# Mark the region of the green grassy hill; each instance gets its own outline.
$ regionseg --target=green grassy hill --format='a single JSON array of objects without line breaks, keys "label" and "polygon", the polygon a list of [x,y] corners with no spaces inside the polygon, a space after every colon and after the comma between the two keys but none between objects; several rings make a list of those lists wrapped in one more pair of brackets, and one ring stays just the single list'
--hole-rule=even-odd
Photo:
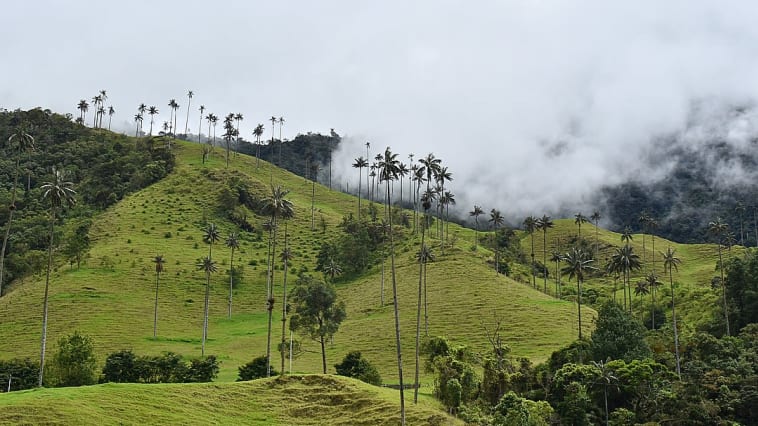
[{"label": "green grassy hill", "polygon": [[[51,280],[49,338],[54,352],[56,339],[77,329],[93,337],[101,363],[107,353],[122,349],[154,354],[169,350],[188,356],[199,356],[205,275],[196,269],[195,263],[209,251],[202,241],[202,228],[208,220],[218,223],[224,237],[235,228],[217,208],[217,198],[227,179],[234,176],[247,180],[256,192],[265,195],[271,180],[291,191],[288,197],[295,205],[297,215],[289,223],[290,244],[295,253],[288,279],[291,287],[299,271],[313,271],[320,244],[337,231],[336,225],[357,207],[357,198],[316,185],[316,224],[323,218],[328,230],[311,229],[311,182],[292,174],[242,155],[233,157],[229,171],[225,170],[222,154],[219,150],[203,165],[199,146],[180,142],[174,147],[178,162],[175,171],[160,182],[127,197],[94,219],[90,236],[93,242],[88,261],[78,270],[60,263]],[[492,254],[483,248],[472,250],[473,231],[450,224],[450,235],[455,244],[442,255],[437,248],[437,261],[429,266],[429,335],[442,335],[483,353],[489,347],[481,324],[493,322],[496,314],[505,320],[504,336],[514,355],[540,360],[577,336],[575,306],[569,301],[560,301],[497,274],[485,264]],[[228,268],[230,251],[222,245],[214,246],[213,257],[221,266],[212,279],[208,353],[217,355],[222,363],[219,381],[234,381],[238,366],[265,352],[266,326],[264,297],[267,242],[243,233],[241,248],[234,257],[235,265],[245,264],[244,278],[235,291],[233,318],[227,319]],[[348,316],[327,351],[329,369],[350,350],[361,350],[379,369],[386,382],[397,382],[389,265],[386,270],[385,306],[380,306],[381,266],[377,264],[371,271],[352,281],[339,283],[338,292],[347,305]],[[38,356],[44,276],[34,276],[14,284],[9,295],[0,299],[2,358]],[[404,363],[408,381],[412,371],[418,265],[413,259],[420,242],[410,237],[398,246],[398,280]],[[152,258],[160,253],[167,260],[161,280],[158,339],[152,339],[153,304],[155,277]],[[320,359],[316,343],[304,339],[306,352],[294,361],[294,372],[319,373]],[[274,341],[281,339],[280,304],[282,270],[276,271],[277,308],[275,312]],[[250,220],[259,228],[265,220],[257,216]],[[427,386],[432,378],[423,376]]]},{"label": "green grassy hill", "polygon": [[[74,388],[28,390],[0,395],[0,424],[66,424],[89,425],[120,424],[203,424],[292,425],[370,425],[399,423],[399,404],[395,391],[366,384],[357,380],[336,376],[307,375],[265,379],[248,382],[216,384],[159,384],[155,385],[111,384]],[[420,398],[418,405],[407,404],[406,418],[409,424],[452,425],[463,423],[446,414],[432,398]]]}]

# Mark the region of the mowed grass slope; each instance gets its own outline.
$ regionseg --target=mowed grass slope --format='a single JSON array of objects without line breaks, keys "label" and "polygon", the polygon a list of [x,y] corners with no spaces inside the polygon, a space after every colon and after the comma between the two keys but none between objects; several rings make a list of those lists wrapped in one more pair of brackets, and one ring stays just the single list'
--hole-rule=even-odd
[{"label": "mowed grass slope", "polygon": [[[65,424],[88,425],[120,424],[203,424],[290,425],[368,425],[399,424],[399,403],[396,392],[389,389],[372,386],[356,380],[337,376],[308,375],[256,380],[249,382],[214,384],[161,384],[157,385],[111,384],[74,388],[29,390],[0,395],[0,424]],[[461,422],[445,414],[437,402],[428,397],[420,398],[418,405],[407,404],[406,418],[409,424],[444,425],[455,425]]]},{"label": "mowed grass slope", "polygon": [[[200,356],[205,275],[196,268],[197,261],[208,254],[209,248],[202,240],[202,229],[209,220],[221,227],[223,240],[235,228],[218,209],[218,197],[231,175],[247,181],[256,193],[266,196],[271,181],[291,191],[288,197],[295,205],[296,215],[287,225],[290,245],[295,254],[287,281],[290,289],[300,272],[313,273],[320,244],[337,233],[337,224],[357,207],[357,198],[316,185],[315,229],[311,229],[311,182],[261,161],[242,155],[233,157],[229,171],[225,170],[222,151],[218,149],[206,164],[201,164],[200,147],[194,144],[176,143],[177,169],[162,181],[127,197],[95,219],[90,235],[93,242],[88,261],[77,270],[61,263],[50,280],[49,350],[54,352],[57,339],[77,329],[93,337],[101,364],[106,354],[123,348],[150,354],[172,351],[188,356]],[[576,337],[576,307],[572,302],[557,300],[497,274],[485,264],[492,254],[485,249],[471,250],[475,231],[450,224],[452,245],[442,255],[437,238],[429,238],[438,259],[428,267],[429,335],[442,335],[482,353],[489,349],[482,324],[492,324],[497,316],[504,320],[504,341],[513,348],[513,355],[541,360]],[[221,362],[220,381],[234,381],[238,366],[265,353],[266,334],[265,283],[267,241],[265,231],[262,240],[242,232],[241,247],[235,254],[234,265],[244,265],[244,278],[234,291],[233,318],[227,319],[230,252],[222,243],[213,246],[213,258],[219,265],[219,273],[212,275],[209,338],[205,353],[217,355]],[[348,317],[327,349],[329,371],[349,350],[361,350],[370,361],[377,365],[386,382],[397,382],[389,258],[385,270],[385,305],[380,307],[381,264],[351,282],[339,282],[338,291],[347,306]],[[38,357],[44,280],[43,274],[15,284],[9,294],[1,299],[0,358]],[[396,261],[406,383],[412,378],[415,331],[418,266],[413,257],[420,244],[418,236],[399,242]],[[321,363],[317,345],[306,337],[300,336],[306,351],[294,361],[294,372],[319,373]],[[160,280],[158,339],[152,337],[155,278],[153,256],[163,255],[167,262]],[[278,266],[275,278],[276,305],[272,343],[273,348],[281,338],[282,270]],[[259,229],[266,218],[250,216],[249,220]],[[585,325],[591,329],[592,309],[585,309]],[[281,252],[284,231],[281,226],[277,253]],[[275,352],[272,364],[279,370],[279,358]],[[328,227],[324,233],[319,225],[322,218]],[[423,381],[429,385],[431,378],[425,374]]]}]

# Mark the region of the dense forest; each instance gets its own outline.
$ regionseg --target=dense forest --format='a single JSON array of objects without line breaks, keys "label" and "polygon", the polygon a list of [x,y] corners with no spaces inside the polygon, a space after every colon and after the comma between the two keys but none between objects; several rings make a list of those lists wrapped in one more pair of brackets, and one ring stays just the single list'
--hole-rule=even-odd
[{"label": "dense forest", "polygon": [[[117,202],[129,193],[140,189],[163,178],[173,169],[174,159],[160,138],[134,139],[104,130],[93,129],[74,123],[70,117],[39,109],[26,111],[0,111],[0,218],[3,227],[3,234],[8,236],[2,283],[9,283],[18,277],[43,269],[49,221],[49,206],[43,201],[41,184],[52,179],[54,167],[66,171],[68,180],[76,182],[77,205],[64,213],[68,226],[56,228],[55,243],[65,243],[63,248],[70,262],[77,263],[89,246],[87,232],[92,214]],[[11,227],[7,227],[15,185],[17,193],[13,207]],[[22,135],[32,136],[23,144],[17,143]]]}]

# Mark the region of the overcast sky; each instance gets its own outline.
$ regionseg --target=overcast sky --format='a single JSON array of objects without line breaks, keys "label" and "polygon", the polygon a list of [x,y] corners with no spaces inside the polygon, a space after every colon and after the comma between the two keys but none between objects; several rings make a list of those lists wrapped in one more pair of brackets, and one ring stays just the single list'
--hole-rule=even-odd
[{"label": "overcast sky", "polygon": [[[273,115],[285,117],[284,137],[310,131],[327,133],[331,127],[348,138],[337,163],[346,165],[362,153],[367,139],[377,151],[389,145],[404,158],[435,152],[455,174],[452,188],[463,209],[475,204],[502,209],[508,216],[555,214],[561,206],[588,207],[581,203],[602,183],[644,177],[652,172],[634,161],[650,150],[653,136],[678,132],[687,127],[693,101],[713,106],[752,105],[758,94],[758,2],[750,1],[419,1],[285,1],[267,2],[133,1],[125,2],[42,0],[4,3],[0,25],[0,106],[8,109],[38,107],[76,114],[75,105],[105,89],[116,112],[113,123],[130,129],[138,103],[157,105],[166,121],[168,99],[177,98],[184,118],[188,89],[195,91],[189,125],[196,130],[200,103],[220,117],[231,111],[243,113],[242,135],[249,138],[253,127]],[[357,185],[355,170],[345,167],[344,175]]]}]

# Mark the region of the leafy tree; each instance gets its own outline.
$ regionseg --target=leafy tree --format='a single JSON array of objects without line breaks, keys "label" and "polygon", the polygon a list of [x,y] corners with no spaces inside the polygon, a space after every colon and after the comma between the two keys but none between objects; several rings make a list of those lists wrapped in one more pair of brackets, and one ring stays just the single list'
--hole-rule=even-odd
[{"label": "leafy tree", "polygon": [[[245,381],[268,377],[270,364],[265,356],[258,356],[248,363],[238,368],[239,371],[237,381]],[[276,375],[279,373],[272,369],[271,368],[270,374]]]},{"label": "leafy tree", "polygon": [[735,331],[739,332],[750,323],[758,323],[758,258],[755,256],[749,256],[744,259],[734,258],[727,264],[726,271],[726,281],[730,283],[727,289],[727,297],[732,313],[732,326]]},{"label": "leafy tree", "polygon": [[39,367],[38,363],[29,358],[21,359],[0,360],[0,393],[34,388],[36,386],[39,373]]},{"label": "leafy tree", "polygon": [[512,391],[508,391],[499,401],[494,409],[495,413],[492,424],[498,426],[546,426],[550,424],[550,420],[553,414],[553,409],[547,402],[543,401],[536,402],[519,396]]},{"label": "leafy tree", "polygon": [[377,386],[381,385],[382,381],[381,377],[378,371],[369,361],[362,357],[361,351],[350,351],[345,357],[341,363],[335,365],[335,369],[338,375],[355,378],[364,382]]},{"label": "leafy tree", "polygon": [[48,309],[49,286],[53,260],[52,258],[54,243],[54,227],[57,217],[58,212],[67,207],[72,207],[76,202],[75,197],[76,193],[73,187],[73,183],[66,180],[67,176],[63,170],[53,168],[53,180],[44,183],[41,187],[43,192],[42,199],[48,201],[50,206],[50,213],[49,236],[48,257],[45,286],[43,305],[43,316],[38,387],[42,387],[43,381],[47,335]]},{"label": "leafy tree", "polygon": [[137,368],[138,360],[137,356],[130,350],[124,350],[112,353],[107,356],[102,372],[102,382],[135,383],[139,381],[139,369]]},{"label": "leafy tree", "polygon": [[160,274],[164,272],[164,268],[165,260],[162,255],[156,255],[153,260],[154,265],[155,263],[156,283],[155,293],[154,312],[154,317],[153,338],[155,339],[157,336],[158,307],[159,285]]},{"label": "leafy tree", "polygon": [[327,373],[325,342],[337,332],[341,323],[345,319],[346,313],[344,303],[337,301],[337,294],[333,286],[314,279],[309,276],[302,276],[298,281],[290,296],[292,300],[294,312],[290,321],[290,330],[295,331],[304,331],[313,339],[318,341],[321,347],[323,374]]},{"label": "leafy tree", "polygon": [[2,247],[0,251],[0,298],[3,294],[4,264],[5,256],[8,240],[10,235],[14,212],[16,209],[16,198],[18,182],[18,176],[20,169],[20,163],[21,155],[34,149],[34,138],[22,128],[18,128],[8,139],[7,143],[16,154],[13,183],[11,193],[11,198],[8,210],[8,217],[6,225],[6,229],[3,240]]},{"label": "leafy tree", "polygon": [[75,331],[73,334],[60,338],[58,342],[58,350],[53,359],[52,370],[57,374],[57,384],[64,387],[90,385],[96,383],[96,359],[94,355],[94,346],[92,338]]},{"label": "leafy tree", "polygon": [[645,340],[645,330],[643,325],[614,302],[607,302],[600,308],[596,322],[596,327],[592,334],[592,350],[593,358],[597,361],[603,361],[609,359],[622,359],[628,362],[634,359],[641,359],[652,355],[650,349]]}]

